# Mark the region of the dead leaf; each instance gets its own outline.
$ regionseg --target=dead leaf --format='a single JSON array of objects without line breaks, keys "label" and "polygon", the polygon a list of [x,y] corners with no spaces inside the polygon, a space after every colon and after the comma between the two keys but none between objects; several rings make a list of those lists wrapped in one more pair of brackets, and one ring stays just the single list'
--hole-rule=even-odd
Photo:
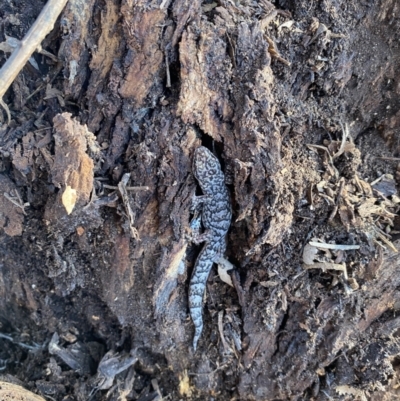
[{"label": "dead leaf", "polygon": [[351,395],[355,397],[360,397],[358,398],[362,401],[367,401],[367,398],[364,392],[364,391],[361,390],[347,385],[340,385],[342,386],[337,386],[335,389],[338,394],[343,395]]},{"label": "dead leaf", "polygon": [[218,265],[218,273],[221,280],[227,284],[233,287],[233,284],[231,278],[227,272],[230,270],[234,269],[234,265],[224,258],[219,258],[216,262]]}]

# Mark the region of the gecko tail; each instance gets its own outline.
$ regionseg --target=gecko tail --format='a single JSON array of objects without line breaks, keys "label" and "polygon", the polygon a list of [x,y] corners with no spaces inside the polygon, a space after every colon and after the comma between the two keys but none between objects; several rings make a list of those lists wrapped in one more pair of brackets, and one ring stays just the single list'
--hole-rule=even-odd
[{"label": "gecko tail", "polygon": [[189,295],[189,305],[191,318],[195,327],[195,332],[193,340],[193,347],[196,352],[196,350],[198,341],[201,336],[203,328],[202,303],[204,291],[205,287],[197,285],[190,286]]},{"label": "gecko tail", "polygon": [[193,347],[196,352],[198,340],[200,339],[202,333],[203,327],[202,304],[202,297],[194,295],[193,294],[191,298],[190,296],[190,313],[193,323],[195,327],[195,331],[193,341]]},{"label": "gecko tail", "polygon": [[202,314],[203,304],[203,297],[205,292],[207,279],[215,258],[216,252],[214,249],[206,245],[203,249],[196,262],[195,268],[192,276],[189,288],[189,304],[190,314],[195,327],[195,332],[193,342],[194,351],[196,350],[198,341],[201,335],[203,328],[203,318]]},{"label": "gecko tail", "polygon": [[[202,317],[200,314],[200,319],[197,320],[195,324],[195,332],[193,340],[193,346],[195,352],[197,348],[198,340],[199,340],[203,329],[203,324]],[[201,314],[201,311],[200,312]],[[193,320],[193,317],[192,318]]]}]

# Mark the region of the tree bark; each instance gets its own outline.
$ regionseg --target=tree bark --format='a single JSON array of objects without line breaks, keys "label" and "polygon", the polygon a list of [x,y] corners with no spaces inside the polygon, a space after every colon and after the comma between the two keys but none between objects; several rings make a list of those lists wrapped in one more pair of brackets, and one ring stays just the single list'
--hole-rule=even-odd
[{"label": "tree bark", "polygon": [[[170,399],[267,400],[390,400],[398,391],[398,354],[399,258],[392,248],[396,236],[371,237],[379,229],[397,231],[397,194],[395,177],[398,148],[399,37],[398,4],[393,0],[381,0],[372,4],[350,1],[223,1],[215,3],[186,0],[110,0],[68,1],[57,29],[41,45],[58,54],[62,67],[41,60],[39,72],[27,66],[4,98],[11,110],[14,123],[0,127],[0,196],[2,237],[0,249],[0,319],[7,334],[28,332],[32,341],[45,342],[57,331],[65,347],[79,341],[88,349],[96,368],[106,351],[134,355],[136,364],[121,374],[125,383],[129,372],[136,377],[125,399],[139,399],[157,388]],[[194,329],[188,313],[188,284],[199,248],[190,243],[191,202],[198,188],[191,169],[194,150],[203,144],[220,158],[232,199],[233,220],[228,236],[226,257],[235,265],[231,288],[213,271],[209,277],[204,306],[204,328],[196,353],[191,346]],[[8,372],[45,396],[50,385],[60,400],[90,396],[96,369],[87,371],[79,380],[55,357],[63,370],[47,378],[38,370],[51,362],[48,352],[26,356],[13,344],[14,360],[24,366],[18,372],[13,364]],[[334,244],[358,244],[358,251],[325,251],[317,263],[346,263],[349,282],[341,272],[308,268],[304,264],[305,247],[312,238]],[[17,10],[1,6],[5,27]],[[34,92],[45,76],[47,86],[30,99],[20,94]],[[350,136],[341,143],[345,123],[350,126]],[[130,174],[129,184],[120,184],[125,172]],[[95,399],[106,399],[106,391],[100,390]],[[381,176],[380,190],[371,183]],[[119,386],[111,397],[124,394]],[[93,342],[100,351],[93,357]],[[29,371],[36,358],[38,368]]]}]

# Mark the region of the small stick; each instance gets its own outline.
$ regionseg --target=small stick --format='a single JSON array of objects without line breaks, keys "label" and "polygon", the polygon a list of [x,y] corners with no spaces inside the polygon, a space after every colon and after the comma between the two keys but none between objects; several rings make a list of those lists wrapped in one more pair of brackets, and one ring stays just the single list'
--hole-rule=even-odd
[{"label": "small stick", "polygon": [[314,242],[312,241],[308,243],[312,246],[325,249],[340,250],[355,250],[360,248],[360,245],[348,245],[334,244],[324,243]]},{"label": "small stick", "polygon": [[375,230],[375,233],[377,237],[389,247],[392,251],[397,253],[398,252],[397,248],[393,245],[391,241],[390,241],[383,235],[379,232],[380,231]]},{"label": "small stick", "polygon": [[[7,105],[3,100],[1,96],[0,98],[0,104],[6,112],[7,116],[8,124],[10,124],[11,120],[11,115],[9,109]],[[1,85],[1,73],[0,75],[0,87]]]},{"label": "small stick", "polygon": [[153,379],[152,378],[151,383],[154,389],[157,393],[158,395],[158,399],[159,401],[163,401],[163,399],[158,383],[157,379]]},{"label": "small stick", "polygon": [[271,56],[284,64],[288,66],[291,66],[291,63],[282,57],[279,53],[276,47],[274,42],[267,36],[265,36],[266,39],[269,45],[268,50]]},{"label": "small stick", "polygon": [[22,209],[23,214],[26,215],[25,210],[25,205],[22,201],[19,195],[18,191],[16,191],[17,196],[17,200],[11,196],[7,193],[3,193],[4,197],[7,199],[16,206],[21,209]]},{"label": "small stick", "polygon": [[130,173],[125,173],[122,177],[121,181],[118,185],[118,189],[121,195],[123,203],[124,203],[125,209],[128,216],[130,229],[131,237],[137,240],[140,240],[139,234],[137,230],[134,226],[134,215],[130,205],[128,195],[126,190],[126,186],[130,178]]},{"label": "small stick", "polygon": [[[125,188],[126,190],[135,191],[145,190],[146,191],[150,190],[151,189],[147,186],[126,186]],[[111,189],[115,190],[120,188],[119,187],[106,184],[103,184],[103,187],[107,189]]]},{"label": "small stick", "polygon": [[381,181],[384,176],[385,175],[381,175],[381,176],[377,178],[377,179],[370,183],[370,185],[371,187],[376,184],[380,181]]},{"label": "small stick", "polygon": [[375,157],[375,159],[385,160],[392,161],[400,161],[400,158],[396,157]]},{"label": "small stick", "polygon": [[167,78],[166,87],[169,88],[171,87],[171,79],[170,74],[169,63],[168,48],[166,48],[165,50],[165,54],[166,72]]},{"label": "small stick", "polygon": [[345,279],[347,282],[348,278],[346,264],[339,264],[328,262],[320,262],[309,265],[303,264],[303,268],[306,270],[313,269],[320,269],[324,271],[329,270],[333,270],[342,271]]},{"label": "small stick", "polygon": [[42,348],[41,346],[37,345],[33,346],[23,343],[15,341],[11,336],[1,333],[0,334],[0,338],[5,339],[15,344],[27,349],[31,350],[36,351]]},{"label": "small stick", "polygon": [[223,316],[224,312],[222,311],[221,310],[218,314],[218,328],[221,339],[224,349],[225,352],[232,352],[225,338],[223,331]]},{"label": "small stick", "polygon": [[339,173],[335,166],[334,165],[332,157],[327,147],[319,145],[307,144],[307,145],[311,150],[316,149],[322,150],[326,152],[328,156],[330,164],[335,173],[336,178],[339,177]]},{"label": "small stick", "polygon": [[330,203],[335,204],[335,203],[334,199],[327,195],[320,193],[317,195],[329,201]]},{"label": "small stick", "polygon": [[333,220],[337,213],[342,196],[342,192],[344,187],[344,184],[345,182],[343,178],[341,178],[339,183],[339,187],[338,194],[336,199],[336,203],[333,209],[329,218],[328,217],[328,222],[330,222]]},{"label": "small stick", "polygon": [[344,128],[342,124],[340,124],[342,129],[342,139],[340,148],[337,153],[332,156],[332,160],[333,160],[340,156],[344,153],[347,138],[349,135],[349,131],[347,123],[346,123]]},{"label": "small stick", "polygon": [[2,98],[14,80],[25,65],[33,53],[39,48],[42,41],[53,28],[56,21],[61,12],[64,8],[68,0],[49,0],[42,10],[38,17],[23,39],[19,43],[10,57],[3,66],[0,71],[0,105],[5,109],[9,124],[11,120],[11,116],[8,107],[4,102]]},{"label": "small stick", "polygon": [[37,89],[32,92],[32,93],[25,99],[28,100],[32,97],[37,93],[46,88],[46,85],[40,85]]}]

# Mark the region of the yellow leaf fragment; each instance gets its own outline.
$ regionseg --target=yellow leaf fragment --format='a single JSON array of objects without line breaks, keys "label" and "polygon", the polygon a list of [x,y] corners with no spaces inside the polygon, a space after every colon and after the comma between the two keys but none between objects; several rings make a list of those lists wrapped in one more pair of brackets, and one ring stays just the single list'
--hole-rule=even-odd
[{"label": "yellow leaf fragment", "polygon": [[185,370],[182,376],[179,377],[179,393],[183,396],[185,396],[190,397],[192,393],[192,389],[191,388],[188,374],[186,370]]},{"label": "yellow leaf fragment", "polygon": [[62,196],[62,203],[66,210],[68,215],[71,214],[72,210],[73,210],[76,203],[77,197],[77,191],[69,186],[68,184]]}]

